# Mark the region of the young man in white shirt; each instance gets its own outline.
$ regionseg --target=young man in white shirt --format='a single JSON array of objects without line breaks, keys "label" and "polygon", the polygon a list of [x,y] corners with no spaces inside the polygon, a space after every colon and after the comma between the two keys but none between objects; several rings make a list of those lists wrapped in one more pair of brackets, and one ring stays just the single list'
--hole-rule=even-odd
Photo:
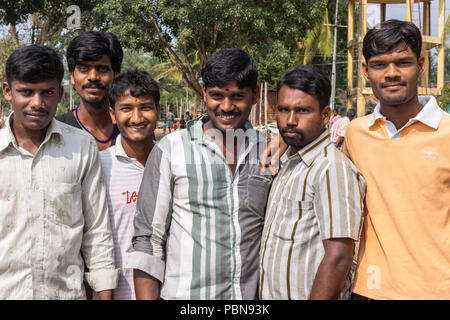
[{"label": "young man in white shirt", "polygon": [[83,283],[84,265],[90,270],[85,273],[85,279],[98,294],[100,299],[111,299],[113,290],[117,284],[118,272],[115,268],[113,242],[109,223],[105,189],[97,147],[94,140],[89,134],[53,119],[63,92],[61,83],[64,73],[62,61],[55,51],[45,46],[31,45],[19,49],[12,53],[6,64],[7,81],[3,83],[3,94],[11,104],[13,111],[0,131],[0,242],[0,299],[86,299]]},{"label": "young man in white shirt", "polygon": [[116,140],[116,144],[105,150],[100,152],[100,156],[107,188],[107,199],[115,247],[116,266],[121,270],[118,286],[114,292],[114,299],[121,300],[135,299],[135,295],[133,279],[133,270],[124,268],[123,259],[130,244],[133,233],[133,224],[139,188],[148,156],[154,145],[153,134],[160,116],[160,107],[159,102],[160,94],[158,85],[146,71],[134,69],[119,74],[112,82],[109,95],[110,103],[110,112],[112,123],[118,127],[120,134]]}]

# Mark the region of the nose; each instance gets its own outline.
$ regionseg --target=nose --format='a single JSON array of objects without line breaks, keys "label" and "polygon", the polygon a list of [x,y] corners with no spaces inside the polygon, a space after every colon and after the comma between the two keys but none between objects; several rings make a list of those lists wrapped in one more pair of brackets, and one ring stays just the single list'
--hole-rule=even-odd
[{"label": "nose", "polygon": [[290,126],[294,126],[295,128],[298,124],[297,117],[296,118],[295,113],[294,111],[290,111],[288,115],[287,121],[287,125]]},{"label": "nose", "polygon": [[43,106],[43,100],[42,96],[38,93],[34,94],[30,102],[30,107],[35,108],[39,108]]},{"label": "nose", "polygon": [[95,69],[94,67],[90,69],[88,75],[88,80],[93,81],[95,81],[99,79],[99,74],[96,69],[96,67]]},{"label": "nose", "polygon": [[394,63],[389,63],[387,66],[385,76],[388,79],[392,79],[390,80],[397,79],[401,76],[400,75],[399,71],[397,67]]},{"label": "nose", "polygon": [[142,113],[139,108],[134,108],[131,115],[130,122],[132,124],[138,124],[143,122],[144,120],[142,114]]},{"label": "nose", "polygon": [[234,108],[235,107],[230,98],[226,97],[223,101],[223,102],[220,107],[223,112],[229,112],[233,110]]}]

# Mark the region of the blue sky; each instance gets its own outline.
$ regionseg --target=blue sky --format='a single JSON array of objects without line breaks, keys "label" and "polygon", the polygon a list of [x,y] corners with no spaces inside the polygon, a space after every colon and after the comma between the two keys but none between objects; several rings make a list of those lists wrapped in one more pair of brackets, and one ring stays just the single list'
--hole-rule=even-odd
[{"label": "blue sky", "polygon": [[[406,4],[391,4],[387,5],[386,14],[386,19],[393,19],[406,20]],[[431,16],[431,36],[437,36],[438,30],[438,14],[439,0],[435,0],[431,2],[430,14]],[[369,25],[373,26],[380,22],[380,10],[378,4],[367,4],[367,21]],[[418,27],[423,26],[423,3],[420,3],[420,14],[421,16],[419,20],[419,3],[414,3],[413,12],[414,18],[414,22]],[[447,18],[450,12],[450,0],[445,0],[445,18]]]}]

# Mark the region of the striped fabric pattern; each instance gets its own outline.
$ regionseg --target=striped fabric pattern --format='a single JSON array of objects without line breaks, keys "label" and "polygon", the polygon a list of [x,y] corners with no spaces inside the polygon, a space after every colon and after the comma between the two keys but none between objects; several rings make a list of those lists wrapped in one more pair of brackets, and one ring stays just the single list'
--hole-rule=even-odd
[{"label": "striped fabric pattern", "polygon": [[260,174],[258,158],[265,146],[264,139],[248,126],[245,133],[246,137],[239,150],[237,168],[234,176],[218,146],[208,135],[203,133],[202,118],[188,122],[187,129],[180,130],[166,136],[154,147],[147,162],[137,204],[133,245],[128,256],[128,266],[146,272],[162,282],[161,295],[162,299],[257,299],[259,246],[264,222],[265,207],[272,178]]},{"label": "striped fabric pattern", "polygon": [[294,299],[303,300],[309,298],[317,270],[325,252],[322,241],[333,238],[350,238],[357,240],[361,231],[363,203],[365,188],[364,180],[352,163],[331,143],[327,130],[315,140],[295,154],[288,156],[290,149],[282,156],[280,172],[274,180],[267,205],[266,220],[262,239],[260,259],[260,299]]},{"label": "striped fabric pattern", "polygon": [[134,300],[135,296],[133,274],[133,270],[123,268],[123,258],[130,244],[134,229],[133,225],[138,193],[144,170],[144,166],[135,159],[129,157],[124,150],[121,143],[122,139],[120,134],[116,140],[116,144],[100,152],[100,157],[102,164],[103,174],[107,190],[107,200],[114,243],[116,267],[120,269],[119,283],[117,287],[114,291],[114,300]]}]

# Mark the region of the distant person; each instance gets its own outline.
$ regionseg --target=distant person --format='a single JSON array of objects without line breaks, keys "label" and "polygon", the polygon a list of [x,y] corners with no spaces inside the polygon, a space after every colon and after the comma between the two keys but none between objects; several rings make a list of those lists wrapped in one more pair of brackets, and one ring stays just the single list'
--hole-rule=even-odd
[{"label": "distant person", "polygon": [[167,121],[164,121],[163,124],[163,132],[165,136],[166,133],[167,125]]},{"label": "distant person", "polygon": [[356,114],[356,110],[352,108],[347,110],[346,116],[343,117],[336,121],[335,135],[337,136],[337,139],[335,144],[338,149],[342,150],[345,135],[347,126],[349,125],[351,121],[355,118]]},{"label": "distant person", "polygon": [[341,107],[337,106],[336,106],[334,110],[332,112],[332,117],[330,123],[332,125],[339,119],[341,118],[341,114],[340,116],[339,111]]},{"label": "distant person", "polygon": [[180,129],[182,129],[186,128],[186,120],[184,119],[184,115],[182,115],[179,124],[180,122]]},{"label": "distant person", "polygon": [[129,255],[128,266],[134,268],[136,295],[138,299],[226,299],[256,299],[258,295],[258,258],[267,197],[272,177],[260,174],[258,158],[266,143],[263,137],[252,128],[248,120],[252,105],[256,103],[258,95],[256,62],[241,49],[223,49],[212,54],[202,69],[203,91],[207,113],[189,123],[188,128],[165,136],[152,150],[146,165],[137,203],[136,217],[134,222],[135,230]]},{"label": "distant person", "polygon": [[369,30],[363,40],[363,54],[365,59],[362,63],[363,76],[370,82],[374,95],[379,101],[373,114],[353,120],[346,129],[344,151],[352,160],[367,181],[366,214],[353,293],[353,299],[443,299],[450,300],[450,178],[450,115],[440,109],[434,96],[418,96],[418,79],[424,74],[427,64],[422,53],[422,39],[420,31],[413,23],[389,19]]},{"label": "distant person", "polygon": [[90,31],[81,34],[73,39],[68,46],[66,56],[69,69],[71,82],[80,98],[80,105],[66,113],[57,117],[57,119],[87,132],[95,138],[99,150],[103,150],[115,144],[115,140],[119,133],[117,126],[113,125],[109,113],[108,88],[115,75],[120,72],[123,55],[122,48],[116,36],[111,33],[103,33],[94,31]]},{"label": "distant person", "polygon": [[135,299],[133,275],[133,270],[124,268],[124,258],[127,250],[130,245],[133,232],[133,224],[136,208],[136,202],[138,198],[138,193],[148,156],[154,145],[153,136],[159,117],[160,111],[159,99],[160,94],[158,85],[147,72],[137,69],[132,69],[117,75],[111,84],[109,96],[111,106],[110,111],[113,124],[117,125],[120,132],[115,145],[99,153],[100,154],[107,191],[107,199],[115,248],[115,259],[116,265],[121,271],[118,285],[114,292],[114,300],[126,300]]},{"label": "distant person", "polygon": [[[97,147],[94,140],[89,134],[53,119],[63,94],[62,79],[65,72],[61,58],[50,48],[38,45],[29,45],[14,51],[6,62],[6,80],[3,84],[4,98],[10,102],[13,110],[0,132],[0,256],[0,299],[86,299],[83,277],[97,293],[100,299],[112,299],[112,290],[117,286],[118,272],[115,268],[113,240],[108,219],[108,209],[106,201],[106,191]],[[90,270],[85,272],[85,264]]]},{"label": "distant person", "polygon": [[186,122],[190,121],[191,119],[192,121],[192,116],[191,116],[189,111],[186,111]]},{"label": "distant person", "polygon": [[166,120],[167,118],[167,125],[169,133],[171,132],[172,128],[174,128],[174,124],[175,116],[170,110],[167,113]]},{"label": "distant person", "polygon": [[[260,252],[260,299],[338,299],[345,294],[343,290],[346,282],[350,288],[349,272],[352,264],[355,243],[359,238],[362,215],[365,186],[364,180],[349,159],[336,149],[331,142],[326,125],[330,118],[331,111],[328,104],[331,91],[331,81],[316,68],[307,66],[290,69],[277,84],[277,124],[282,138],[289,147],[281,158],[281,167],[272,185],[267,206],[266,217]],[[346,297],[351,296],[348,288]]]},{"label": "distant person", "polygon": [[337,124],[342,117],[341,118],[341,114],[344,110],[345,113],[345,108],[337,106],[336,109],[333,110],[333,117],[328,126],[329,126],[330,134],[330,140],[335,146],[338,139],[337,130]]}]

